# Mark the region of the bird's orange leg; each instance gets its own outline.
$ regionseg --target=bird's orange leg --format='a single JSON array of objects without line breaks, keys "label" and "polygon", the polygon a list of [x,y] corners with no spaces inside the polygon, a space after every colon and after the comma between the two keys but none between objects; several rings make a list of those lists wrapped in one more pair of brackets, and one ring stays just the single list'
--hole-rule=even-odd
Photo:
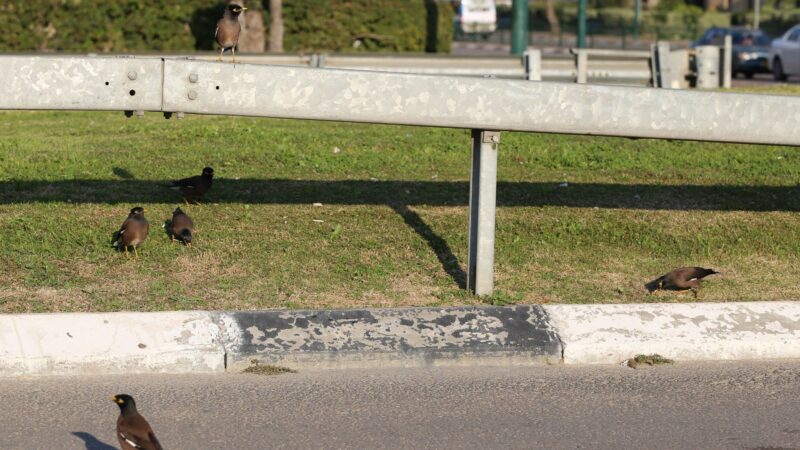
[{"label": "bird's orange leg", "polygon": [[129,258],[130,256],[128,252],[128,250],[127,246],[124,246],[124,251],[126,258]]},{"label": "bird's orange leg", "polygon": [[135,258],[138,259],[139,257],[138,253],[137,248],[138,247],[134,246],[134,250]]},{"label": "bird's orange leg", "polygon": [[219,55],[217,59],[217,62],[222,62],[223,60],[224,47],[220,49],[220,51]]}]

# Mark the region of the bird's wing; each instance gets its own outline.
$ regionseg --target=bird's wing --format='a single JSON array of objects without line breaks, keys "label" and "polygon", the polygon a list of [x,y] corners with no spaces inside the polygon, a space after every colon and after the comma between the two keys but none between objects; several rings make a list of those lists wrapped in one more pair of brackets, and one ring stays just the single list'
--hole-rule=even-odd
[{"label": "bird's wing", "polygon": [[200,177],[198,176],[193,176],[195,177],[191,177],[173,181],[173,187],[193,187],[197,186]]},{"label": "bird's wing", "polygon": [[155,450],[163,450],[163,449],[160,443],[153,432],[151,431],[148,435],[148,437],[153,444]]},{"label": "bird's wing", "polygon": [[125,220],[121,226],[118,233],[120,234],[120,235],[124,233],[131,224],[133,221],[133,220],[129,218]]},{"label": "bird's wing", "polygon": [[687,268],[683,275],[685,276],[685,279],[690,281],[696,279],[702,278],[707,275],[706,269],[699,267],[690,267],[692,268]]},{"label": "bird's wing", "polygon": [[132,221],[130,218],[129,218],[124,221],[119,230],[115,232],[112,236],[112,245],[114,245],[118,243],[127,229],[130,225]]},{"label": "bird's wing", "polygon": [[161,445],[156,438],[152,429],[145,419],[139,415],[127,419],[122,422],[118,428],[119,436],[136,449],[149,450],[162,450]]}]

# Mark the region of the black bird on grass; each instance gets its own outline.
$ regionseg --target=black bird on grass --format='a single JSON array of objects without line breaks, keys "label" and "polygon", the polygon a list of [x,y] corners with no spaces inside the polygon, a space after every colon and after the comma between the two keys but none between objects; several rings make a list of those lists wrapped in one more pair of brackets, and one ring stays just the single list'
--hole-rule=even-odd
[{"label": "black bird on grass", "polygon": [[695,297],[697,297],[697,292],[701,286],[701,280],[707,276],[720,273],[714,270],[701,267],[683,267],[674,270],[650,282],[646,286],[651,293],[657,290],[682,291],[686,291],[691,290]]},{"label": "black bird on grass", "polygon": [[120,411],[120,415],[117,420],[116,428],[116,432],[119,443],[122,450],[163,450],[150,425],[147,421],[137,410],[135,400],[129,395],[125,394],[113,395],[111,400],[118,404]]},{"label": "black bird on grass", "polygon": [[128,216],[119,229],[114,235],[112,245],[117,248],[122,247],[125,253],[126,257],[129,256],[128,247],[133,247],[135,256],[138,257],[137,246],[141,244],[147,237],[149,230],[149,224],[144,215],[144,209],[141,207],[133,207]]},{"label": "black bird on grass", "polygon": [[248,9],[239,4],[234,2],[227,5],[223,17],[217,22],[217,26],[215,32],[215,37],[216,41],[220,47],[220,53],[217,61],[221,62],[224,51],[230,49],[232,53],[233,60],[232,61],[235,65],[235,51],[239,38],[241,30],[241,26],[239,22],[239,14]]},{"label": "black bird on grass", "polygon": [[193,222],[191,218],[178,207],[173,213],[171,224],[171,237],[172,241],[178,240],[191,248],[193,228]]},{"label": "black bird on grass", "polygon": [[185,203],[188,205],[190,201],[199,204],[199,201],[212,186],[214,173],[214,169],[210,167],[205,167],[200,175],[174,181],[168,186],[173,189],[179,190],[182,194]]}]

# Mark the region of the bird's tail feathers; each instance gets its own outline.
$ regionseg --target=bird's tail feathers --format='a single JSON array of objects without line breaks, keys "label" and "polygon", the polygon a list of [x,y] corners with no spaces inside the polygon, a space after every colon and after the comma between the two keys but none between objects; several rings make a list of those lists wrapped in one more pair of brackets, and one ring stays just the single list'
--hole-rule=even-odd
[{"label": "bird's tail feathers", "polygon": [[117,247],[119,246],[121,242],[122,236],[125,230],[121,229],[113,233],[112,237],[111,246],[113,247]]}]

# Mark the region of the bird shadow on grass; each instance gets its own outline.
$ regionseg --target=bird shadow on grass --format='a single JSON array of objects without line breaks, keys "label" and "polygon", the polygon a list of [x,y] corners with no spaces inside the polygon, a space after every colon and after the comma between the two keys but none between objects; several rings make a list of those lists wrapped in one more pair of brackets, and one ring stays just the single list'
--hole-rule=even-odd
[{"label": "bird shadow on grass", "polygon": [[131,172],[126,169],[118,167],[113,167],[112,169],[112,173],[121,179],[126,180],[131,180],[135,178],[135,177]]},{"label": "bird shadow on grass", "polygon": [[83,440],[86,450],[116,450],[116,447],[107,444],[99,440],[91,434],[86,432],[72,432],[71,434]]}]

